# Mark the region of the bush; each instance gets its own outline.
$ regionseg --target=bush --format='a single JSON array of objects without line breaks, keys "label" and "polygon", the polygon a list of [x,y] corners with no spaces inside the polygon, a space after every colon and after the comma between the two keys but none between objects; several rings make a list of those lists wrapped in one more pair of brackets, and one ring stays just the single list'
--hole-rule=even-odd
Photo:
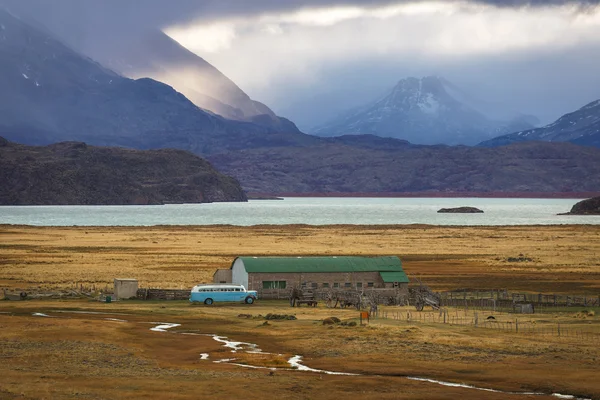
[{"label": "bush", "polygon": [[329,317],[323,320],[323,325],[331,325],[338,324],[342,321],[339,318],[335,317]]}]

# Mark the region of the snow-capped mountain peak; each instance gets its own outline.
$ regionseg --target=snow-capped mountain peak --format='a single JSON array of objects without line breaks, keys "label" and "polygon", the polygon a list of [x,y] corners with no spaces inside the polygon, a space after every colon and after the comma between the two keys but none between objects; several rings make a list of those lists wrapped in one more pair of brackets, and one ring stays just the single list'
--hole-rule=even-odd
[{"label": "snow-capped mountain peak", "polygon": [[[350,134],[371,134],[402,139],[419,144],[475,144],[481,141],[506,132],[505,128],[512,123],[494,121],[472,108],[455,99],[448,91],[449,82],[438,76],[428,76],[421,78],[410,77],[400,80],[386,96],[368,105],[348,112],[330,123],[315,129],[313,133],[324,136],[336,136]],[[521,127],[528,128],[533,127],[520,121]]]}]

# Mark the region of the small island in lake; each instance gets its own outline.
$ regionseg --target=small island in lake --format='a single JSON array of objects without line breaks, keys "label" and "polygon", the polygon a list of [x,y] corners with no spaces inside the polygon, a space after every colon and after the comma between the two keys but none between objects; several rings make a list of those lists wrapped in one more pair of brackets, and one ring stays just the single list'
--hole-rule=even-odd
[{"label": "small island in lake", "polygon": [[559,215],[600,215],[600,197],[594,197],[589,199],[584,200],[577,203],[573,206],[570,212],[558,214]]},{"label": "small island in lake", "polygon": [[439,210],[438,209],[438,213],[483,213],[484,211],[474,207],[458,207],[454,208],[443,208]]}]

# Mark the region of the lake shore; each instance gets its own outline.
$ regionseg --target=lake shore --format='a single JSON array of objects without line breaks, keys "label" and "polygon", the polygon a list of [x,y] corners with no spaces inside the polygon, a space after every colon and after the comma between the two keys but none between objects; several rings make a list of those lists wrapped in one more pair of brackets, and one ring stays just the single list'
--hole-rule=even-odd
[{"label": "lake shore", "polygon": [[600,192],[350,192],[336,192],[320,193],[316,192],[306,193],[289,192],[273,193],[248,192],[248,196],[254,198],[307,198],[325,198],[329,197],[334,198],[510,198],[539,199],[582,199],[600,196]]}]

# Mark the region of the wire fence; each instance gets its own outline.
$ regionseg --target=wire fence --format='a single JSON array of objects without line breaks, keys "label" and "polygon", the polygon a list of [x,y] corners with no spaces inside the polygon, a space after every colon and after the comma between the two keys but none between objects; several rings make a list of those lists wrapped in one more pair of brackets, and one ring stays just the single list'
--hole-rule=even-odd
[{"label": "wire fence", "polygon": [[535,336],[545,336],[580,341],[584,343],[600,344],[600,321],[596,316],[596,311],[592,310],[577,313],[567,316],[573,320],[557,322],[545,319],[533,319],[529,317],[517,317],[513,314],[498,312],[483,312],[472,310],[443,308],[435,311],[393,310],[379,310],[371,315],[371,318],[411,323],[434,324],[445,324],[455,326],[461,326],[486,329],[516,334]]}]

